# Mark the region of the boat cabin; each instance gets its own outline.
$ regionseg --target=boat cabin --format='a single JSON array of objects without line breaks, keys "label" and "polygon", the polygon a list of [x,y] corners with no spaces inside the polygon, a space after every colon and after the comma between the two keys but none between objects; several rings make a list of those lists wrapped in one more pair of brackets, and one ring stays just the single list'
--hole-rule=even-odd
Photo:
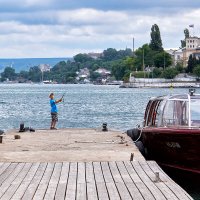
[{"label": "boat cabin", "polygon": [[194,92],[190,92],[190,94],[175,95],[171,95],[152,98],[149,101],[146,108],[144,119],[144,127],[182,127],[200,127],[200,95],[198,94],[194,94]]}]

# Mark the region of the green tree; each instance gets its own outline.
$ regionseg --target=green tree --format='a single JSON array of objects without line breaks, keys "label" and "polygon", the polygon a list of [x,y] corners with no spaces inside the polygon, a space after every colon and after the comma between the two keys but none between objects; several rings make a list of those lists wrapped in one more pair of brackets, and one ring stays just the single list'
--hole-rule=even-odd
[{"label": "green tree", "polygon": [[86,54],[80,54],[82,53],[75,55],[74,57],[74,61],[78,63],[78,62],[81,63],[85,63],[85,62],[94,60],[94,59],[90,57],[90,56]]},{"label": "green tree", "polygon": [[155,54],[154,59],[154,65],[157,67],[161,67],[165,68],[171,65],[172,63],[172,58],[167,52],[163,51],[160,52]]},{"label": "green tree", "polygon": [[183,73],[184,72],[183,63],[179,62],[178,62],[175,67],[177,70],[178,71],[180,72],[178,73]]},{"label": "green tree", "polygon": [[74,82],[76,75],[76,71],[78,71],[79,67],[79,63],[73,62],[68,62],[62,61],[58,63],[52,68],[51,73],[51,80],[54,80],[58,82],[59,83],[69,83],[67,82],[71,83]]},{"label": "green tree", "polygon": [[22,70],[22,72],[21,70],[19,74],[17,74],[17,79],[19,82],[20,83],[27,82],[25,81],[29,80],[29,72],[27,71]]},{"label": "green tree", "polygon": [[21,72],[20,70],[19,77],[26,79],[29,79],[29,72],[27,71],[22,70]]},{"label": "green tree", "polygon": [[90,73],[90,80],[92,81],[96,81],[97,78],[101,77],[101,75],[99,73],[92,71]]},{"label": "green tree", "polygon": [[9,79],[11,81],[12,81],[16,80],[17,74],[16,76],[15,69],[11,67],[7,67],[3,70],[5,71],[1,74],[1,77],[2,81],[6,81],[4,80]]},{"label": "green tree", "polygon": [[187,47],[186,46],[186,38],[189,38],[189,31],[186,27],[186,29],[184,29],[184,33],[185,37],[184,40],[181,40],[181,48]]},{"label": "green tree", "polygon": [[132,71],[135,71],[136,69],[134,65],[135,58],[131,57],[127,57],[124,59],[124,63],[126,67]]},{"label": "green tree", "polygon": [[91,70],[94,71],[98,69],[99,67],[99,65],[95,63],[95,64],[92,65]]},{"label": "green tree", "polygon": [[193,73],[198,77],[199,80],[200,76],[200,65],[198,65],[193,69]]},{"label": "green tree", "polygon": [[135,52],[136,57],[134,61],[134,65],[136,69],[137,68],[138,72],[140,70],[143,70],[143,58],[144,60],[144,65],[147,66],[154,66],[154,58],[155,52],[150,48],[148,44],[144,44],[142,47],[138,48]]},{"label": "green tree", "polygon": [[37,66],[33,66],[35,67],[31,67],[29,70],[29,77],[31,81],[36,82],[40,82],[42,78],[42,74],[40,68]]},{"label": "green tree", "polygon": [[155,78],[160,78],[163,72],[163,68],[156,68],[158,67],[154,68],[151,74],[150,73],[150,77]]},{"label": "green tree", "polygon": [[151,29],[151,34],[150,32],[151,38],[150,45],[149,45],[152,50],[157,51],[161,51],[163,50],[161,37],[159,28],[157,24],[154,24]]},{"label": "green tree", "polygon": [[187,73],[192,73],[194,68],[195,68],[198,63],[197,59],[196,58],[196,57],[191,54],[189,57],[187,68]]},{"label": "green tree", "polygon": [[113,48],[109,48],[106,50],[104,50],[101,58],[104,61],[113,61],[121,59],[123,59],[129,56],[129,57],[132,56],[132,50],[128,48],[124,49],[126,50],[121,50],[117,51],[117,50]]},{"label": "green tree", "polygon": [[113,48],[108,48],[108,49],[103,51],[103,57],[102,55],[103,60],[110,61],[118,59],[117,58],[117,54],[118,56],[117,50]]},{"label": "green tree", "polygon": [[163,77],[167,79],[173,79],[177,74],[178,76],[179,71],[178,73],[177,69],[168,67],[169,68],[166,68],[163,72]]},{"label": "green tree", "polygon": [[127,72],[127,71],[126,67],[122,61],[118,61],[118,62],[113,63],[112,70],[112,74],[115,76],[116,80],[122,80],[124,76]]},{"label": "green tree", "polygon": [[128,70],[126,70],[124,75],[122,79],[124,82],[129,82],[130,74],[131,72]]},{"label": "green tree", "polygon": [[129,48],[124,49],[126,50],[121,50],[117,51],[117,55],[118,53],[117,58],[118,59],[123,59],[127,57],[131,57],[133,54],[131,49]]}]

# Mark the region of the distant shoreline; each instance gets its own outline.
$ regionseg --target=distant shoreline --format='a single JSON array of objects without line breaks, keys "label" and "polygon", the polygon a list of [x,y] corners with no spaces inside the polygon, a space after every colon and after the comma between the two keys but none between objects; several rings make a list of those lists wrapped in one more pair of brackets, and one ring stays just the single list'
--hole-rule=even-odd
[{"label": "distant shoreline", "polygon": [[15,59],[13,60],[18,59],[67,59],[65,58],[69,59],[67,58],[72,59],[72,57],[26,57],[28,58],[24,57],[25,58],[22,57],[20,58],[0,58],[0,60],[10,60]]},{"label": "distant shoreline", "polygon": [[0,58],[0,73],[3,72],[4,68],[6,67],[10,67],[14,68],[17,72],[23,71],[21,70],[27,71],[31,68],[29,67],[37,66],[41,64],[47,64],[53,67],[55,65],[61,61],[65,61],[70,60],[73,58],[71,57],[61,57],[57,58]]}]

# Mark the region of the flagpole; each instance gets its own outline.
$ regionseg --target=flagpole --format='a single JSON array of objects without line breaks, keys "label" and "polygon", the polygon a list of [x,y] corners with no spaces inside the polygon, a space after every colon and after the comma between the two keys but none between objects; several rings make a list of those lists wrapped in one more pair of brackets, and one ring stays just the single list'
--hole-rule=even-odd
[{"label": "flagpole", "polygon": [[194,33],[194,25],[193,28],[193,38],[195,36]]},{"label": "flagpole", "polygon": [[194,38],[194,24],[190,24],[189,27],[190,28],[192,28],[193,30],[193,36]]}]

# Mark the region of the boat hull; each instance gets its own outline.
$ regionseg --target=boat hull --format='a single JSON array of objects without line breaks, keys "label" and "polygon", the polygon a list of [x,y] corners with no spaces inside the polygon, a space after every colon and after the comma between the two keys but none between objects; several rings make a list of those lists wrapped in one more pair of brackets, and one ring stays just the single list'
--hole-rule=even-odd
[{"label": "boat hull", "polygon": [[193,129],[185,128],[187,129],[167,128],[153,128],[147,127],[142,130],[142,135],[141,140],[144,146],[147,155],[149,159],[152,159],[156,161],[160,164],[166,166],[174,168],[188,171],[200,174],[200,129]]}]

